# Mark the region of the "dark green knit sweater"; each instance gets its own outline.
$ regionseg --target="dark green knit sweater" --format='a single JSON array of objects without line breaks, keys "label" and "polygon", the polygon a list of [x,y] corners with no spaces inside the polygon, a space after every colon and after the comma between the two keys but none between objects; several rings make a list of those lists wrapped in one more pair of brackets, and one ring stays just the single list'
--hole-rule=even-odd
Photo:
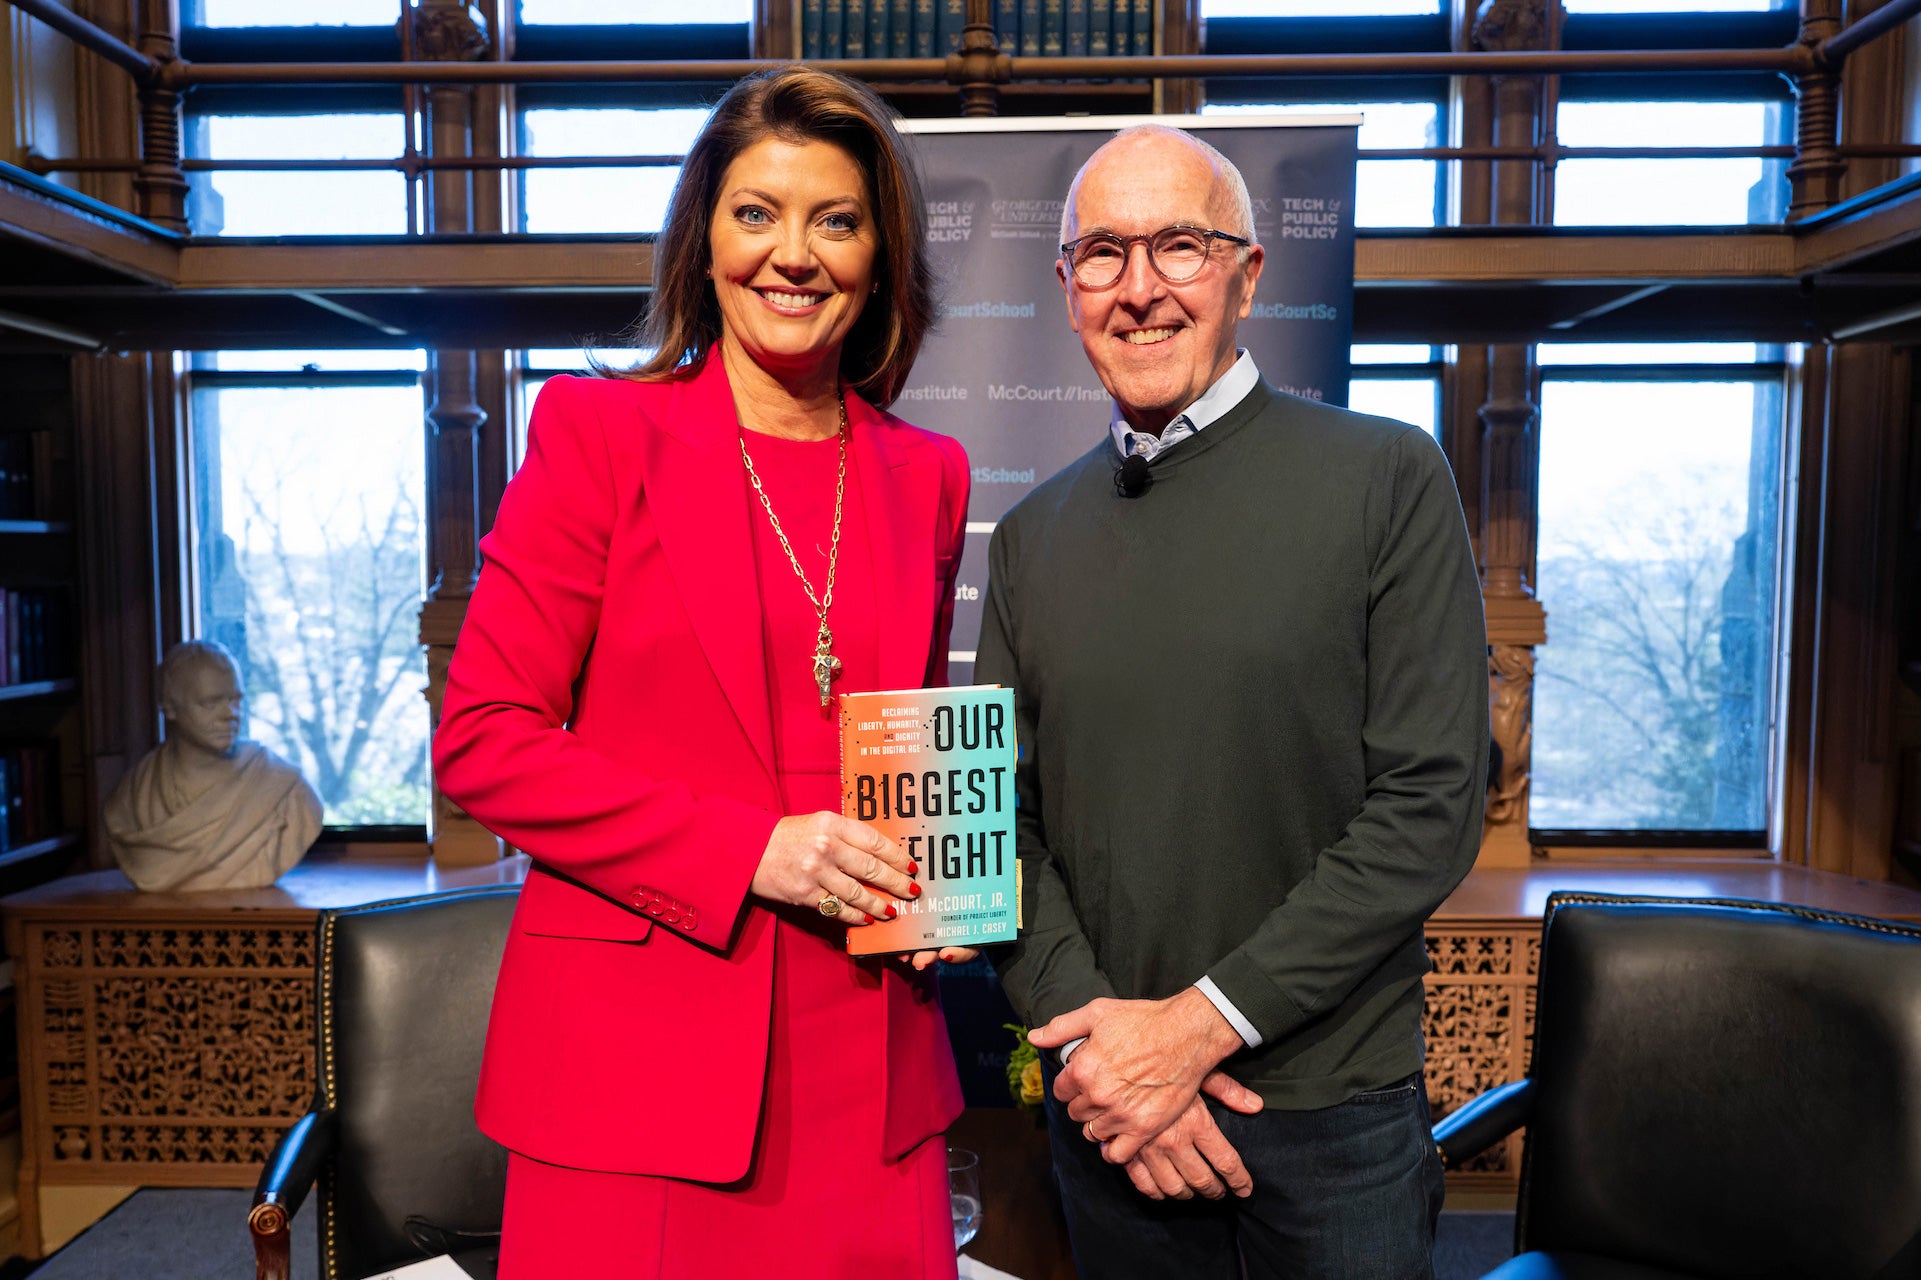
[{"label": "dark green knit sweater", "polygon": [[1277,1108],[1320,1108],[1420,1069],[1424,921],[1473,864],[1480,837],[1487,741],[1486,647],[1479,587],[1456,490],[1440,449],[1421,430],[1276,393],[1262,384],[1218,421],[1153,460],[1151,489],[1133,500],[1116,496],[1111,440],[1047,480],[996,529],[976,678],[1015,688],[1022,754],[1019,795],[1025,931],[994,959],[1016,1011],[1036,1025],[1099,996],[1165,998],[1207,974],[1265,1038],[1225,1066]]}]

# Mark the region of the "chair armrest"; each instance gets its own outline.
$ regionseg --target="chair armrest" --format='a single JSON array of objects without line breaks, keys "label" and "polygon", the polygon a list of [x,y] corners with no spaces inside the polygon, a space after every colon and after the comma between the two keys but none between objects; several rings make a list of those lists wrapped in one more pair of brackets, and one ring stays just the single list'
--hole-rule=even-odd
[{"label": "chair armrest", "polygon": [[290,1280],[290,1224],[334,1146],[336,1125],[333,1111],[308,1112],[283,1134],[264,1166],[254,1194],[248,1220],[256,1255],[256,1280]]},{"label": "chair armrest", "polygon": [[1455,1168],[1526,1124],[1530,1116],[1535,1084],[1530,1077],[1497,1087],[1473,1099],[1435,1125],[1433,1129],[1433,1139],[1446,1167]]}]

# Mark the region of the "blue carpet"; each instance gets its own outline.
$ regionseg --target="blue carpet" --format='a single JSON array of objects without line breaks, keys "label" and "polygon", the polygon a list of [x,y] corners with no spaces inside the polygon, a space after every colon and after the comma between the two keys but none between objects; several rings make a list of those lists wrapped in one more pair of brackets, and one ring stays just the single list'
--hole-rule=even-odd
[{"label": "blue carpet", "polygon": [[[39,1267],[7,1272],[8,1280],[119,1280],[240,1280],[253,1274],[253,1252],[245,1221],[252,1193],[236,1189],[147,1189],[141,1190]],[[1453,1211],[1442,1214],[1437,1241],[1436,1280],[1475,1280],[1512,1255],[1513,1214],[1493,1211]],[[295,1218],[292,1231],[293,1280],[317,1280],[315,1215],[311,1201]]]},{"label": "blue carpet", "polygon": [[[253,1248],[246,1223],[252,1192],[244,1189],[142,1189],[30,1273],[32,1280],[235,1280],[254,1276]],[[314,1206],[310,1200],[295,1217],[291,1232],[292,1280],[318,1280]]]}]

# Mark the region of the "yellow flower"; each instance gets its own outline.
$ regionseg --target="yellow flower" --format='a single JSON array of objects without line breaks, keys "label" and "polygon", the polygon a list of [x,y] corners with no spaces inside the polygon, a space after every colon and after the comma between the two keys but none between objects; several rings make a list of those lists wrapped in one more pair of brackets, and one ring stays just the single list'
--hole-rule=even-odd
[{"label": "yellow flower", "polygon": [[1037,1059],[1026,1064],[1021,1073],[1020,1082],[1020,1101],[1026,1105],[1039,1105],[1042,1101],[1042,1071],[1040,1063]]}]

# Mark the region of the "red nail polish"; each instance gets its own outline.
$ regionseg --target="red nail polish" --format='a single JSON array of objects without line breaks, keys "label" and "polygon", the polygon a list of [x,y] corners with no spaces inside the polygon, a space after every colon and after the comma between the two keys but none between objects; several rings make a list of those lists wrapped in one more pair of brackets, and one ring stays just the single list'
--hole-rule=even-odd
[{"label": "red nail polish", "polygon": [[918,862],[910,860],[908,871],[910,875],[917,875],[919,868]]},{"label": "red nail polish", "polygon": [[886,908],[886,914],[888,919],[894,919],[897,915],[897,910],[896,906],[892,904],[888,904]]},{"label": "red nail polish", "polygon": [[910,892],[913,897],[919,897],[922,893],[922,886],[918,883],[913,883],[910,887]]}]

